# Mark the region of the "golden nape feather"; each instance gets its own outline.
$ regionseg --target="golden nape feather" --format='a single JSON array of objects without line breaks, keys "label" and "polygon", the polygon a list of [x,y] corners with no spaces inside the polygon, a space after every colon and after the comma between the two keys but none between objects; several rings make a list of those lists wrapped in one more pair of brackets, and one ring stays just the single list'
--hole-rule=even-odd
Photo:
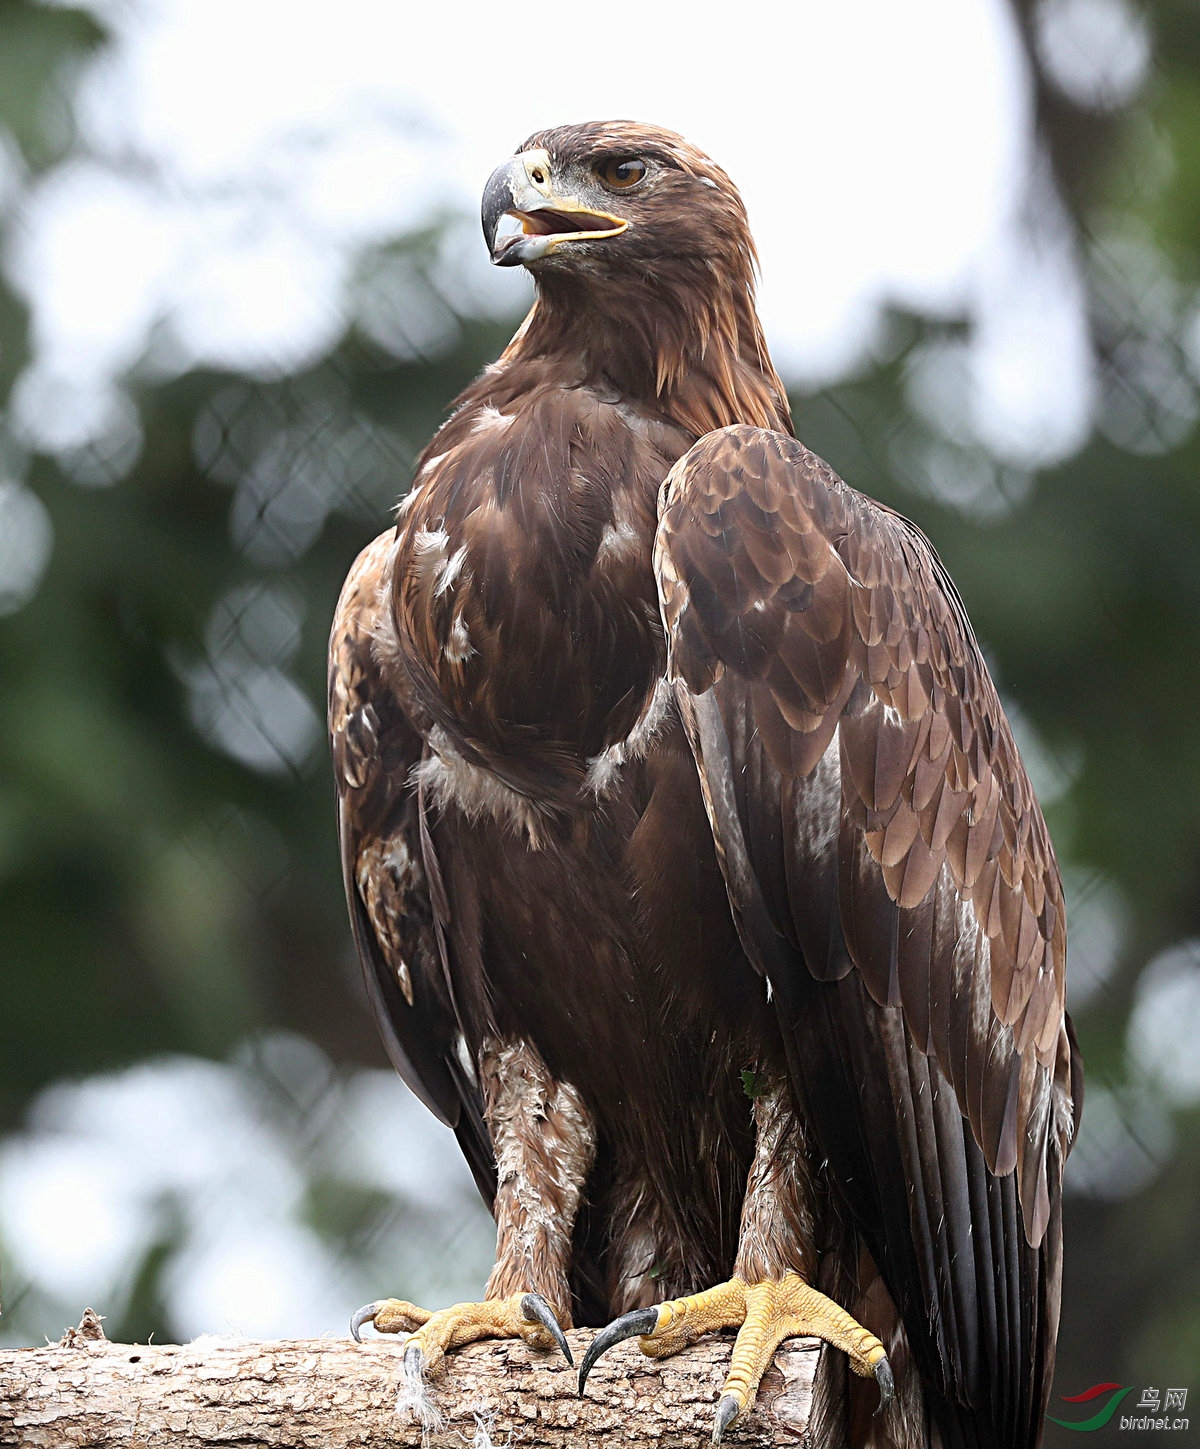
[{"label": "golden nape feather", "polygon": [[849,488],[797,441],[754,305],[755,254],[742,203],[728,175],[675,133],[626,121],[540,131],[494,172],[483,194],[484,241],[498,266],[525,265],[537,286],[534,307],[502,357],[467,388],[420,458],[395,526],[367,548],[347,579],[331,640],[330,713],[346,895],[370,996],[392,1061],[456,1135],[498,1220],[497,1261],[480,1301],[431,1313],[397,1298],[367,1305],[352,1322],[413,1334],[405,1355],[414,1383],[472,1337],[513,1335],[569,1355],[561,1327],[604,1324],[581,1365],[580,1386],[610,1344],[635,1334],[651,1356],[677,1351],[716,1326],[738,1329],[713,1436],[747,1412],[780,1338],[808,1332],[824,1340],[809,1431],[831,1446],[1037,1446],[1052,1371],[1061,1281],[1061,1174],[1081,1103],[1081,1072],[1064,1007],[1065,920],[1061,884],[1043,819],[956,589],[916,527]]}]

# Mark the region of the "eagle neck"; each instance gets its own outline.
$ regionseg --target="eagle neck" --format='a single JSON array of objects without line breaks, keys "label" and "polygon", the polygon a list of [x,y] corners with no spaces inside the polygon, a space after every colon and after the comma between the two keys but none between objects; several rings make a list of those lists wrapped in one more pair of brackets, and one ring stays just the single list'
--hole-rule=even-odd
[{"label": "eagle neck", "polygon": [[676,262],[671,274],[615,279],[560,275],[538,277],[538,298],[500,362],[501,367],[540,358],[575,384],[611,391],[697,436],[738,422],[791,433],[791,419],[785,390],[772,364],[754,302],[753,277],[725,276],[707,262],[688,267]]}]

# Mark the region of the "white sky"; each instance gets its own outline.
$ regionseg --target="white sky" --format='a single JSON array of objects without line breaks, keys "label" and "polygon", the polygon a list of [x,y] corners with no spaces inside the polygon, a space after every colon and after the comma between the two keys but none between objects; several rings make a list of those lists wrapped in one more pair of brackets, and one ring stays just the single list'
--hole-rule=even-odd
[{"label": "white sky", "polygon": [[89,0],[115,37],[84,78],[79,114],[81,153],[42,182],[21,208],[7,248],[7,273],[32,304],[38,360],[13,399],[17,422],[36,445],[67,448],[114,427],[111,381],[139,362],[153,335],[155,365],[168,371],[204,362],[277,374],[310,363],[336,342],[347,320],[349,268],[361,250],[448,211],[467,219],[447,250],[446,283],[466,307],[511,310],[526,279],[489,270],[475,219],[484,179],[527,133],[551,123],[625,115],[680,129],[723,164],[743,189],[763,258],[763,314],[780,369],[797,382],[829,381],[864,363],[878,339],[881,306],[890,301],[975,319],[974,344],[960,359],[974,434],[1016,463],[1038,463],[1078,444],[1088,415],[1089,365],[1074,261],[1052,204],[1036,206],[1027,74],[1003,0],[804,0],[788,5],[671,5],[612,0],[601,14],[577,6],[515,13],[488,0],[434,6],[386,0]]},{"label": "white sky", "polygon": [[[207,1331],[261,1337],[345,1334],[349,1312],[392,1286],[403,1286],[417,1302],[476,1297],[490,1267],[495,1230],[455,1141],[391,1071],[366,1071],[339,1077],[315,1046],[283,1033],[248,1045],[231,1065],[180,1057],[162,1058],[119,1073],[54,1085],[35,1099],[27,1131],[0,1141],[0,1219],[8,1292],[30,1323],[58,1332],[89,1303],[115,1318],[122,1312],[146,1252],[155,1241],[172,1243],[162,1283],[170,1330],[184,1340]],[[336,1182],[348,1193],[377,1193],[382,1203],[367,1241],[354,1258],[344,1256],[311,1227],[308,1194],[315,1181]],[[0,1342],[21,1341],[9,1317],[0,1323]]]}]

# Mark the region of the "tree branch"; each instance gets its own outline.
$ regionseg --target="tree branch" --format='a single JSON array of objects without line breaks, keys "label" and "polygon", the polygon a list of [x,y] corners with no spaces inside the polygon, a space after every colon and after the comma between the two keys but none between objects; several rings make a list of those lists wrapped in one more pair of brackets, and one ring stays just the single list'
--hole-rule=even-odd
[{"label": "tree branch", "polygon": [[[169,1449],[346,1449],[361,1445],[420,1446],[421,1423],[403,1402],[405,1383],[398,1341],[375,1339],[360,1345],[336,1339],[273,1342],[208,1338],[183,1346],[120,1345],[104,1340],[94,1314],[56,1346],[0,1351],[0,1449]],[[426,1435],[426,1449],[486,1449],[487,1445],[559,1449],[611,1441],[627,1446],[695,1449],[709,1441],[715,1404],[729,1363],[730,1337],[707,1339],[675,1358],[655,1362],[642,1356],[633,1343],[621,1344],[602,1359],[589,1378],[586,1400],[576,1398],[576,1377],[559,1355],[537,1355],[518,1342],[483,1342],[452,1353],[428,1392],[441,1423]],[[807,1424],[817,1345],[812,1339],[785,1343],[763,1381],[756,1409],[725,1436],[731,1446],[797,1445]],[[593,1336],[588,1330],[568,1334],[577,1362]]]}]

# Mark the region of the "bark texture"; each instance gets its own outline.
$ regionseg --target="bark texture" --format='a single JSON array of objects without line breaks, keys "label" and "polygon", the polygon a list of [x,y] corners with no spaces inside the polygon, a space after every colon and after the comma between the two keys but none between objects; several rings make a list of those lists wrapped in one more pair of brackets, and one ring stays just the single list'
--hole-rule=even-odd
[{"label": "bark texture", "polygon": [[[422,1424],[403,1402],[405,1385],[399,1342],[375,1340],[359,1345],[336,1339],[273,1342],[208,1338],[183,1346],[120,1345],[92,1335],[85,1322],[55,1346],[0,1351],[0,1447],[16,1449],[317,1449],[422,1445]],[[671,1360],[649,1361],[631,1344],[621,1344],[595,1366],[583,1402],[575,1396],[576,1376],[559,1356],[537,1355],[518,1342],[479,1343],[452,1353],[428,1392],[442,1423],[425,1432],[425,1449],[487,1449],[487,1445],[554,1449],[597,1444],[701,1447],[709,1442],[715,1403],[728,1366],[731,1335],[705,1340]],[[799,1445],[805,1436],[817,1344],[809,1339],[785,1343],[763,1381],[756,1409],[725,1436],[730,1446]],[[578,1362],[592,1335],[576,1331],[568,1335]]]}]

